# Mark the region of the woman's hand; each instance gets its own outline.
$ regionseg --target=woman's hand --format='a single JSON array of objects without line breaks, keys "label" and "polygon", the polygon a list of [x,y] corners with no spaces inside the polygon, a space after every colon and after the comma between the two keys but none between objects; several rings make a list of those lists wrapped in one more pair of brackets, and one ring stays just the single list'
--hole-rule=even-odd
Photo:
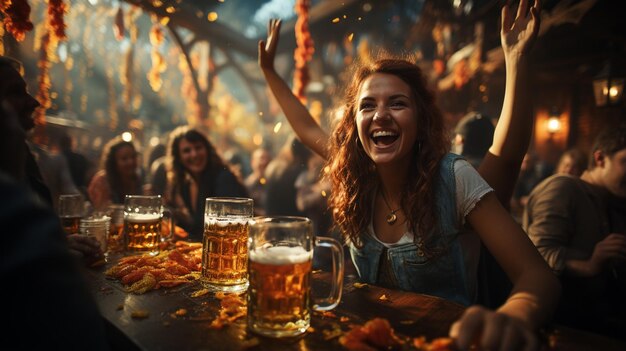
[{"label": "woman's hand", "polygon": [[519,58],[523,54],[527,52],[532,46],[539,30],[540,24],[540,20],[539,16],[541,5],[539,0],[535,0],[533,5],[528,11],[528,4],[529,0],[521,0],[518,9],[515,19],[513,19],[512,10],[508,4],[503,7],[501,17],[502,24],[501,35],[501,44],[506,56]]},{"label": "woman's hand", "polygon": [[450,331],[450,337],[456,340],[457,346],[462,350],[466,350],[475,344],[480,350],[489,350],[493,351],[500,350],[504,351],[523,350],[539,350],[539,342],[534,332],[526,326],[524,322],[518,319],[502,313],[492,311],[481,306],[471,306],[464,313],[459,320],[452,325]]},{"label": "woman's hand", "polygon": [[258,57],[259,65],[263,70],[274,70],[274,62],[276,53],[276,49],[279,41],[280,34],[281,20],[279,19],[271,19],[268,24],[268,36],[267,41],[259,41],[258,53]]}]

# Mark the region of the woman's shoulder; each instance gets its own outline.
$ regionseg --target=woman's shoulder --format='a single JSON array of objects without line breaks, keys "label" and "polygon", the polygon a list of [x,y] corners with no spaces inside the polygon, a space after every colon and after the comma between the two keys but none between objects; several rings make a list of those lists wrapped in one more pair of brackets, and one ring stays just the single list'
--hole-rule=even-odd
[{"label": "woman's shoulder", "polygon": [[91,182],[93,184],[97,184],[106,183],[106,171],[104,170],[98,170],[93,176]]}]

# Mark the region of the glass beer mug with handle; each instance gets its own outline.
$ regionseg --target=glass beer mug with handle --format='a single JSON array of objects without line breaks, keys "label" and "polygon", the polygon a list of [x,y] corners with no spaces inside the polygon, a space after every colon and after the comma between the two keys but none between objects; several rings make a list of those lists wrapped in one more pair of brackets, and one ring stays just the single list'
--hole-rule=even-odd
[{"label": "glass beer mug with handle", "polygon": [[249,222],[253,216],[253,200],[247,198],[211,197],[206,199],[202,259],[202,273],[201,280],[203,284],[213,291],[232,292],[238,292],[246,290],[248,286],[248,232]]},{"label": "glass beer mug with handle", "polygon": [[85,201],[83,196],[80,194],[63,194],[59,196],[58,203],[58,214],[61,220],[62,226],[67,234],[76,234],[80,232],[80,220],[83,218]]},{"label": "glass beer mug with handle", "polygon": [[[303,334],[310,325],[311,310],[323,311],[335,308],[341,299],[344,269],[343,264],[343,251],[341,245],[335,239],[324,237],[314,237],[312,223],[307,217],[255,217],[251,223],[248,245],[249,255],[249,278],[247,324],[250,330],[261,335],[273,337],[290,337]],[[314,246],[329,247],[332,251],[332,284],[330,294],[327,298],[311,301],[311,277]]]},{"label": "glass beer mug with handle", "polygon": [[148,253],[156,256],[159,252],[159,245],[161,241],[161,223],[164,212],[163,213],[162,199],[160,195],[149,196],[139,195],[126,195],[124,207],[124,230],[126,251],[133,253]]}]

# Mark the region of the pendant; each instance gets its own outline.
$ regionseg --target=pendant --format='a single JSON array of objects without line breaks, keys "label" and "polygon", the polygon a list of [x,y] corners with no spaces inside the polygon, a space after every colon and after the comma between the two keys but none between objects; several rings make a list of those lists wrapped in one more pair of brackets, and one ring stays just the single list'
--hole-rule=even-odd
[{"label": "pendant", "polygon": [[389,225],[393,225],[397,220],[397,216],[396,216],[395,212],[396,211],[392,212],[387,216],[386,220]]}]

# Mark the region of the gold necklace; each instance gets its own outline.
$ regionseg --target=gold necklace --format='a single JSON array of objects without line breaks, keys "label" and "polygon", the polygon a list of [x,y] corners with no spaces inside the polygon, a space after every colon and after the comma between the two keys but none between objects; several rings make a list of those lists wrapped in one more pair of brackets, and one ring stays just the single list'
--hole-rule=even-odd
[{"label": "gold necklace", "polygon": [[400,210],[402,208],[399,208],[395,210],[392,209],[387,200],[385,194],[383,190],[381,190],[381,193],[384,201],[386,205],[390,211],[386,218],[386,223],[387,221],[388,225],[393,225],[397,221],[397,217],[396,212]]}]

